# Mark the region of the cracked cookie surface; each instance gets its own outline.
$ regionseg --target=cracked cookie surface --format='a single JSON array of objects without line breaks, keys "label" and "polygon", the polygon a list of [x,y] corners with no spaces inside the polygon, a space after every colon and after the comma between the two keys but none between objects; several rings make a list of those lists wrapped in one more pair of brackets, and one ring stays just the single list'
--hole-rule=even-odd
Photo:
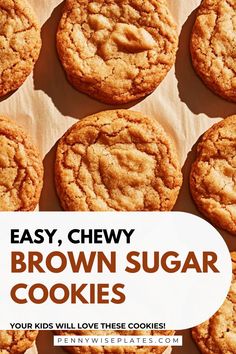
[{"label": "cracked cookie surface", "polygon": [[55,173],[57,190],[64,210],[79,211],[139,211],[158,210],[162,211],[171,210],[177,198],[182,181],[182,176],[176,152],[172,142],[163,129],[154,119],[148,118],[139,113],[126,110],[104,111],[83,119],[70,128],[61,139],[58,145],[56,158]]},{"label": "cracked cookie surface", "polygon": [[224,119],[211,127],[204,135],[197,149],[197,158],[192,167],[190,178],[190,186],[193,198],[199,209],[212,223],[221,228],[226,230],[235,235],[236,235],[236,115]]},{"label": "cracked cookie surface", "polygon": [[0,354],[22,354],[30,348],[32,347],[37,337],[38,333],[38,331],[26,331],[20,330],[12,331],[0,330]]},{"label": "cracked cookie surface", "polygon": [[[81,347],[65,347],[64,349],[73,354],[107,354],[111,353],[118,354],[132,354],[136,353],[141,354],[148,354],[152,353],[156,354],[160,354],[164,353],[167,347],[135,346],[126,346],[128,347],[122,346],[87,346]],[[164,335],[169,336],[174,335],[175,331],[162,331],[152,330],[148,331],[140,330],[135,331],[129,330],[122,331],[116,330],[100,330],[96,331],[90,330],[92,331],[84,330],[76,330],[74,331],[57,331],[57,335],[63,335],[68,336],[72,335],[79,336],[77,335],[88,336],[94,336],[98,335],[105,336],[116,336],[123,335],[136,336],[134,335],[143,336],[147,336]]]},{"label": "cracked cookie surface", "polygon": [[41,47],[40,28],[37,20],[35,14],[26,0],[0,0],[0,82],[0,96],[4,96],[10,92],[15,90],[21,86],[33,69],[34,64],[38,57]]},{"label": "cracked cookie surface", "polygon": [[195,341],[198,345],[200,349],[203,354],[236,354],[236,252],[232,252],[231,255],[233,270],[232,282],[227,298],[221,307],[209,320],[198,326],[192,329],[192,334]]},{"label": "cracked cookie surface", "polygon": [[0,211],[33,211],[38,203],[43,183],[43,167],[41,159],[37,150],[33,145],[28,135],[26,135],[22,128],[15,124],[15,122],[7,118],[0,116],[0,188]]},{"label": "cracked cookie surface", "polygon": [[123,104],[141,98],[152,92],[164,78],[174,62],[177,46],[177,37],[176,26],[166,4],[165,0],[150,0],[146,1],[136,0],[123,0],[119,1],[101,0],[90,1],[78,0],[67,0],[65,6],[62,18],[59,25],[57,36],[57,45],[59,56],[66,72],[68,79],[75,88],[97,99],[110,104]]},{"label": "cracked cookie surface", "polygon": [[236,55],[236,4],[235,0],[203,0],[198,10],[196,21],[193,29],[190,46],[193,65],[196,71],[208,87],[216,93],[226,99],[231,101],[236,102],[236,63],[235,59]]}]

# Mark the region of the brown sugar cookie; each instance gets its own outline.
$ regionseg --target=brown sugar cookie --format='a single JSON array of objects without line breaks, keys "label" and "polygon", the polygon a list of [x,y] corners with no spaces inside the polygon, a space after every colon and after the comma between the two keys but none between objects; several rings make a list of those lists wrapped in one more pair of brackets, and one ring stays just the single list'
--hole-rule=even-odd
[{"label": "brown sugar cookie", "polygon": [[92,1],[76,0],[66,0],[64,11],[59,26],[57,36],[57,43],[58,53],[69,80],[76,89],[108,104],[123,104],[143,97],[151,93],[162,81],[174,63],[177,47],[177,36],[176,27],[165,0],[149,0],[145,1],[135,0],[112,1],[106,0]]},{"label": "brown sugar cookie", "polygon": [[38,331],[9,330],[9,331],[4,330],[0,330],[0,354],[21,354],[25,353],[28,349],[32,347],[37,337],[38,333]]},{"label": "brown sugar cookie", "polygon": [[232,280],[231,287],[226,300],[219,310],[207,321],[200,325],[192,329],[192,335],[199,348],[203,354],[236,354],[236,327],[235,323],[236,319],[236,252],[232,252],[231,255],[233,267],[233,275]]},{"label": "brown sugar cookie", "polygon": [[43,183],[43,168],[42,161],[36,148],[31,142],[30,136],[26,135],[22,128],[18,126],[15,122],[7,118],[0,116],[0,188],[0,211],[33,211],[38,203]]},{"label": "brown sugar cookie", "polygon": [[37,19],[29,3],[25,0],[0,0],[0,82],[0,97],[5,95],[17,89],[26,79],[33,69],[35,62],[38,58],[41,46],[40,29]]},{"label": "brown sugar cookie", "polygon": [[235,59],[236,55],[236,29],[235,25],[236,17],[236,4],[235,0],[203,0],[198,10],[196,21],[193,28],[190,47],[191,51],[193,65],[197,73],[208,87],[217,94],[230,101],[236,102],[236,63]]},{"label": "brown sugar cookie", "polygon": [[176,152],[172,142],[163,129],[155,120],[147,117],[140,113],[127,110],[115,110],[102,112],[95,114],[80,121],[71,127],[60,140],[58,145],[55,168],[55,174],[57,191],[64,209],[74,211],[78,210],[85,211],[148,211],[155,210],[166,211],[172,209],[177,198],[182,182],[182,176]]},{"label": "brown sugar cookie", "polygon": [[[72,346],[70,347],[64,347],[64,349],[73,354],[114,354],[135,354],[133,353],[142,354],[147,354],[151,353],[158,354],[163,354],[167,348],[166,346],[115,346]],[[90,331],[84,330],[75,330],[73,331],[57,331],[57,335],[73,336],[73,335],[77,336],[81,335],[82,336],[117,336],[122,335],[136,336],[134,335],[143,336],[153,336],[157,335],[162,336],[170,336],[174,335],[175,331],[159,331],[155,330],[145,331],[141,330],[137,331],[128,330],[124,331],[115,330],[111,331],[111,330]]]},{"label": "brown sugar cookie", "polygon": [[192,167],[190,178],[190,187],[193,198],[199,209],[212,223],[221,228],[226,230],[235,235],[236,235],[236,115],[227,118],[212,126],[204,135],[197,149],[197,158]]}]

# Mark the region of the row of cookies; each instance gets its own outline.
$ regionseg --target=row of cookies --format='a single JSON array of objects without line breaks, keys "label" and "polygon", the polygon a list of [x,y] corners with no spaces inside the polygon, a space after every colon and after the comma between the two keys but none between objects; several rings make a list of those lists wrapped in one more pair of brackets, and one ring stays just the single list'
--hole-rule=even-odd
[{"label": "row of cookies", "polygon": [[[178,44],[178,38],[176,26],[165,0],[157,1],[124,0],[119,2],[101,0],[97,1],[67,0],[65,5],[57,34],[57,45],[58,53],[68,79],[76,89],[106,103],[113,104],[121,104],[142,98],[151,93],[162,81],[174,63]],[[198,12],[192,34],[190,47],[193,65],[196,71],[209,88],[221,96],[232,101],[236,102],[236,80],[235,45],[236,31],[234,25],[234,20],[236,13],[236,5],[234,0],[203,0]],[[0,97],[15,90],[22,84],[33,69],[34,65],[38,58],[41,46],[40,27],[33,10],[26,0],[0,0]]]},{"label": "row of cookies", "polygon": [[[58,144],[55,165],[55,178],[57,191],[64,211],[171,211],[177,199],[182,183],[182,177],[181,170],[174,144],[157,121],[149,118],[140,113],[127,110],[115,110],[102,112],[83,119],[71,127],[60,140]],[[236,194],[235,170],[236,166],[236,116],[231,116],[214,125],[204,135],[198,146],[197,157],[192,167],[190,178],[190,184],[192,195],[200,211],[215,225],[236,235],[236,210],[235,206]],[[22,129],[9,119],[0,117],[0,141],[1,145],[0,162],[0,210],[7,211],[27,211],[34,210],[39,201],[43,183],[43,165],[38,152]]]},{"label": "row of cookies", "polygon": [[[235,324],[236,314],[236,252],[231,252],[232,266],[232,283],[226,299],[218,311],[208,320],[192,329],[192,335],[199,348],[203,354],[232,354],[236,353],[236,328]],[[0,331],[0,353],[5,354],[23,354],[26,350],[32,346],[37,337],[38,331]],[[149,354],[154,353],[159,354],[166,353],[166,347],[106,347],[102,346],[96,347],[72,347],[64,347],[69,352],[73,354],[79,354],[83,352],[85,354],[94,354],[98,353],[102,354],[115,353],[125,354],[132,353]],[[62,335],[83,335],[87,336],[92,335],[142,335],[174,335],[174,331],[89,331],[59,331],[55,334]]]}]

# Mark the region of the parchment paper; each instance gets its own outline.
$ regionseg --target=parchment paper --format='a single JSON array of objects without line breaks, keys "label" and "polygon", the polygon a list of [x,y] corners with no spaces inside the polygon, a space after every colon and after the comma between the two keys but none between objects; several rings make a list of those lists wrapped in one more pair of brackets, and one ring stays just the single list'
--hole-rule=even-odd
[{"label": "parchment paper", "polygon": [[[39,206],[39,210],[50,211],[61,210],[56,196],[53,179],[53,165],[56,142],[73,123],[87,115],[100,111],[115,108],[98,102],[74,90],[67,81],[58,59],[55,47],[55,35],[63,4],[62,0],[29,0],[39,17],[42,27],[43,47],[34,71],[20,89],[9,97],[0,100],[0,114],[8,115],[24,126],[27,131],[32,135],[44,158],[45,176],[44,187]],[[153,94],[139,102],[119,108],[129,108],[140,111],[158,120],[175,141],[183,167],[184,179],[184,184],[177,202],[175,209],[199,215],[191,199],[188,184],[189,169],[195,155],[195,145],[202,133],[221,118],[236,113],[235,104],[223,100],[207,89],[192,69],[189,51],[189,38],[194,20],[196,7],[200,4],[200,0],[167,0],[177,23],[180,36],[176,63],[166,78]],[[53,347],[50,333],[42,332],[38,344],[39,354],[58,354],[62,351]],[[199,353],[191,339],[189,331],[184,331],[184,348],[173,348],[173,354],[181,353],[192,354]],[[235,246],[235,238],[224,232],[220,231],[232,251]]]},{"label": "parchment paper", "polygon": [[26,351],[25,354],[38,354],[37,348],[35,344],[34,346]]}]

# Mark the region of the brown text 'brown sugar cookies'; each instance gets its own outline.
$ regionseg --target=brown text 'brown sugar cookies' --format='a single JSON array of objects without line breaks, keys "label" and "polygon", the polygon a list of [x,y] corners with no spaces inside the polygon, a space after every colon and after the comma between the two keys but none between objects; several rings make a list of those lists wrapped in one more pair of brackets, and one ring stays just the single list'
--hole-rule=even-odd
[{"label": "brown text 'brown sugar cookies'", "polygon": [[37,337],[38,333],[38,331],[28,331],[18,330],[12,331],[0,330],[0,354],[21,354],[25,353],[28,349],[32,347]]},{"label": "brown text 'brown sugar cookies'", "polygon": [[0,97],[5,95],[17,89],[22,84],[33,69],[34,64],[38,57],[41,48],[40,29],[38,22],[34,13],[28,2],[25,0],[0,0]]},{"label": "brown text 'brown sugar cookies'", "polygon": [[108,104],[123,104],[144,97],[153,91],[164,78],[174,63],[177,46],[177,36],[176,27],[165,0],[150,0],[146,1],[134,0],[109,1],[103,0],[86,1],[81,0],[66,0],[64,11],[57,33],[57,45],[59,56],[66,72],[68,79],[76,89]]},{"label": "brown text 'brown sugar cookies'", "polygon": [[197,73],[209,88],[216,93],[226,99],[231,101],[236,102],[236,63],[235,59],[236,55],[236,29],[235,25],[236,19],[236,4],[235,0],[203,0],[198,10],[196,21],[193,28],[190,47],[191,51],[193,65]]},{"label": "brown text 'brown sugar cookies'", "polygon": [[[78,346],[72,346],[70,347],[64,347],[64,349],[73,354],[108,354],[135,354],[133,353],[142,354],[152,354],[150,353],[158,354],[162,354],[166,351],[167,347],[159,346],[160,347],[154,346],[119,346],[82,346],[84,347]],[[118,331],[120,330],[108,331],[104,330],[98,331],[74,330],[76,331],[57,331],[57,335],[72,336],[100,336],[98,335],[105,336],[117,336],[121,335],[136,336],[136,335],[141,336],[156,336],[154,335],[165,336],[163,335],[170,336],[176,333],[173,331],[159,331],[155,330],[145,331],[140,330],[138,331],[134,330]]]},{"label": "brown text 'brown sugar cookies'", "polygon": [[0,211],[33,211],[38,204],[43,182],[43,167],[41,159],[37,150],[33,145],[30,138],[26,135],[24,131],[10,119],[0,116],[0,188]]},{"label": "brown text 'brown sugar cookies'", "polygon": [[233,267],[233,276],[230,290],[224,303],[218,311],[207,321],[197,327],[193,328],[192,333],[193,337],[199,348],[203,354],[236,354],[236,327],[235,323],[236,319],[236,252],[232,252],[231,255]]},{"label": "brown text 'brown sugar cookies'", "polygon": [[235,235],[236,235],[236,115],[227,118],[212,126],[204,135],[198,146],[197,153],[197,158],[192,167],[190,178],[190,186],[193,198],[199,209],[212,223],[221,228],[226,230]]},{"label": "brown text 'brown sugar cookies'", "polygon": [[182,181],[182,176],[175,149],[171,140],[160,125],[154,120],[136,112],[126,110],[104,111],[82,120],[70,128],[61,139],[58,145],[55,169],[57,190],[64,210],[77,211],[148,211],[157,210],[164,211],[171,210],[177,198]]}]

